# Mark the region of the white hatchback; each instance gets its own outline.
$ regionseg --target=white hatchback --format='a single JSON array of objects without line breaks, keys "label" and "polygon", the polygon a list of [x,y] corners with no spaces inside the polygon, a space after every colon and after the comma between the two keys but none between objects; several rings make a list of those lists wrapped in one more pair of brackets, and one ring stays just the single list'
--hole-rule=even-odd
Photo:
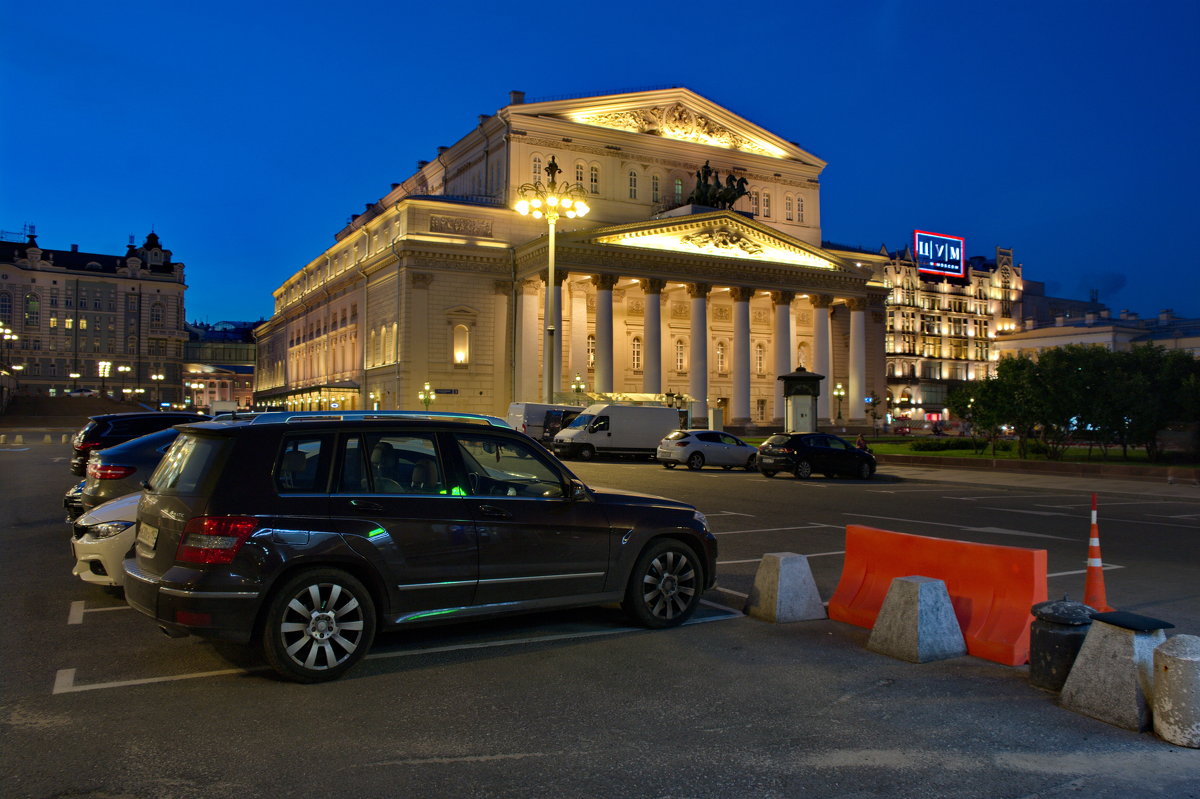
[{"label": "white hatchback", "polygon": [[74,520],[72,528],[72,547],[76,562],[72,572],[86,582],[103,586],[120,587],[124,581],[123,561],[134,545],[137,510],[141,495],[139,491],[115,499],[97,506]]},{"label": "white hatchback", "polygon": [[707,465],[722,467],[727,470],[738,467],[751,471],[755,470],[757,449],[729,433],[712,430],[674,430],[661,440],[656,451],[656,459],[663,464],[664,468],[671,469],[680,464],[685,464],[690,470],[698,470]]}]

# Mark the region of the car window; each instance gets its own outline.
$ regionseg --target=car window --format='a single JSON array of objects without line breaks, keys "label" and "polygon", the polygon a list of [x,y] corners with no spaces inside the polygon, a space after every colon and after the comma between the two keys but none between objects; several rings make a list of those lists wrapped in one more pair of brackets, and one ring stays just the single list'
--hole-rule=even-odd
[{"label": "car window", "polygon": [[850,449],[850,447],[847,442],[839,438],[830,436],[826,438],[826,446],[830,447],[830,448],[844,451]]},{"label": "car window", "polygon": [[447,492],[436,443],[432,434],[386,433],[372,433],[361,436],[351,436],[344,441],[342,491],[366,491],[384,494],[443,494]]},{"label": "car window", "polygon": [[729,446],[743,446],[743,442],[732,435],[721,433],[720,436],[720,442]]},{"label": "car window", "polygon": [[699,433],[696,437],[700,440],[707,443],[721,443],[721,438],[719,434],[714,432],[705,432],[703,433]]},{"label": "car window", "polygon": [[180,435],[167,451],[149,480],[149,484],[156,493],[187,495],[196,492],[201,482],[211,471],[231,442],[225,440],[199,436]]},{"label": "car window", "polygon": [[281,493],[308,493],[321,490],[322,486],[318,482],[321,451],[324,444],[323,437],[301,437],[297,436],[286,439],[275,468],[275,482],[277,490]]},{"label": "car window", "polygon": [[598,416],[595,420],[591,427],[592,430],[597,432],[602,431],[606,431],[610,429],[609,418],[608,416]]},{"label": "car window", "polygon": [[685,438],[690,435],[687,431],[679,430],[675,430],[664,437],[664,440],[674,441]]},{"label": "car window", "polygon": [[482,434],[463,434],[455,435],[467,471],[468,483],[466,493],[476,496],[512,496],[550,498],[564,497],[566,489],[560,473],[547,461],[542,453],[523,442]]},{"label": "car window", "polygon": [[799,439],[794,440],[789,436],[780,434],[776,434],[769,437],[764,443],[768,445],[774,446],[795,445],[801,443]]}]

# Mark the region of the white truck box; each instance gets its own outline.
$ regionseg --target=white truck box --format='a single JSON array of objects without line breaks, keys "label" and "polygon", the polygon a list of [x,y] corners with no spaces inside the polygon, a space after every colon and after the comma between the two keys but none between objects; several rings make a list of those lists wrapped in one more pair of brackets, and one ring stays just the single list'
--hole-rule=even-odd
[{"label": "white truck box", "polygon": [[553,451],[561,457],[577,457],[587,461],[598,455],[635,455],[653,457],[661,439],[670,432],[681,427],[679,410],[663,406],[645,406],[598,403],[589,406],[564,429],[554,436]]}]

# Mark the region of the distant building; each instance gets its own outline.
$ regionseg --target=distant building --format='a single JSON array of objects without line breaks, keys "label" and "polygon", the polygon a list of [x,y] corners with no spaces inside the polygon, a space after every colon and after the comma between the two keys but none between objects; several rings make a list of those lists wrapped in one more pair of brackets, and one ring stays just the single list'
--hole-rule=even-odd
[{"label": "distant building", "polygon": [[191,406],[208,410],[220,410],[235,407],[240,409],[249,408],[253,405],[253,387],[256,350],[252,329],[263,321],[243,322],[192,323],[187,326],[190,340],[185,346],[185,357],[183,387],[185,402]]},{"label": "distant building", "polygon": [[65,250],[41,248],[31,232],[22,243],[0,240],[0,323],[16,337],[3,341],[5,362],[11,364],[20,378],[20,392],[53,396],[78,388],[93,388],[117,398],[128,398],[148,404],[182,402],[181,367],[186,334],[184,264],[173,260],[171,251],[163,248],[157,234],[152,231],[139,248],[131,243],[123,255],[80,252],[76,244]]},{"label": "distant building", "polygon": [[1200,358],[1200,319],[1177,318],[1171,309],[1162,310],[1156,317],[1144,319],[1124,309],[1116,318],[1106,308],[1098,312],[1074,316],[1059,315],[1048,323],[1013,331],[997,338],[995,345],[998,356],[1025,356],[1036,359],[1043,350],[1074,344],[1099,346],[1112,351],[1127,351],[1136,346],[1152,344],[1171,350],[1187,351],[1194,357]]}]

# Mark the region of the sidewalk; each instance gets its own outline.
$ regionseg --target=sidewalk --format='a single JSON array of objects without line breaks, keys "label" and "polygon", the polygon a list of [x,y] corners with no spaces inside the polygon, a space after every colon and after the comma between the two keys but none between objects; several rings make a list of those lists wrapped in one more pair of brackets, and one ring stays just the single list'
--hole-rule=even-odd
[{"label": "sidewalk", "polygon": [[1109,477],[1083,477],[1042,473],[1024,474],[1019,472],[943,467],[898,465],[888,461],[881,461],[878,473],[883,476],[895,476],[903,480],[923,480],[935,482],[1045,489],[1056,489],[1086,493],[1123,494],[1169,498],[1200,500],[1200,484],[1179,480],[1168,483],[1166,470],[1161,481],[1134,480]]}]

